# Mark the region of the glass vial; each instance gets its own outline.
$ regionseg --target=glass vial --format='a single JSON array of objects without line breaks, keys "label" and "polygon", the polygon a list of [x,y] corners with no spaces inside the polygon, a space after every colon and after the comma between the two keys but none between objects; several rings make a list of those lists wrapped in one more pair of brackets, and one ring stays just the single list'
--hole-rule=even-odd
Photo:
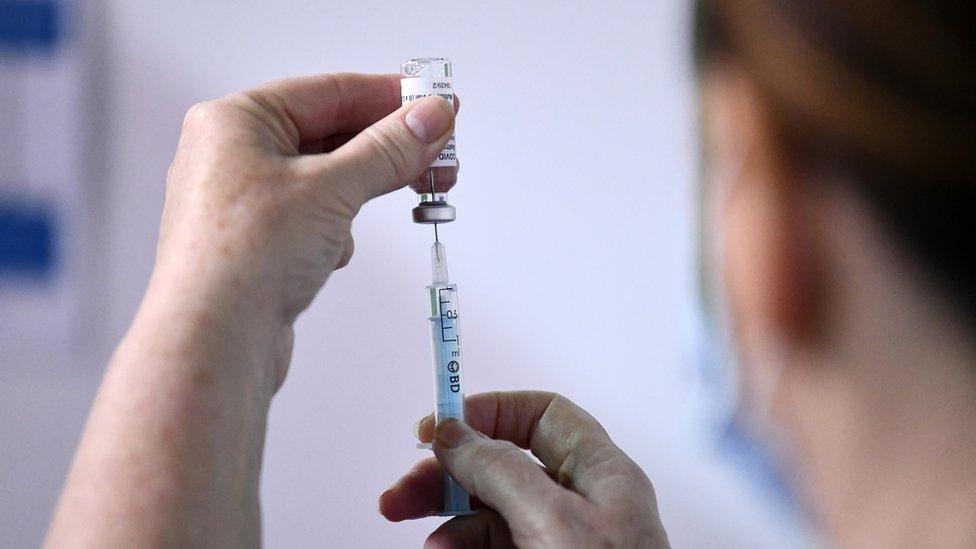
[{"label": "glass vial", "polygon": [[[427,210],[420,213],[420,220],[415,209],[414,220],[422,223],[433,222],[448,222],[454,220],[453,207],[447,206],[447,193],[457,181],[458,167],[455,140],[453,135],[429,168],[410,184],[411,188],[420,195],[421,206],[428,205]],[[454,104],[453,78],[451,62],[445,58],[416,58],[401,63],[401,100],[403,104],[432,95],[439,95]]]}]

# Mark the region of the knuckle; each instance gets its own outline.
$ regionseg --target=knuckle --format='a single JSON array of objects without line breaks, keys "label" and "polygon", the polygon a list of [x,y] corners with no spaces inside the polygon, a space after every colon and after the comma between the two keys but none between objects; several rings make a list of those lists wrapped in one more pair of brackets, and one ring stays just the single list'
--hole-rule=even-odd
[{"label": "knuckle", "polygon": [[341,269],[348,265],[352,258],[354,251],[354,241],[350,234],[346,240],[346,242],[342,252],[342,255],[335,269]]},{"label": "knuckle", "polygon": [[219,107],[216,101],[206,101],[195,104],[188,109],[185,115],[183,125],[184,129],[195,129],[205,127],[211,125],[221,109]]},{"label": "knuckle", "polygon": [[552,400],[550,406],[557,409],[560,408],[575,408],[579,406],[572,401],[572,400],[565,396],[559,393],[552,393]]}]

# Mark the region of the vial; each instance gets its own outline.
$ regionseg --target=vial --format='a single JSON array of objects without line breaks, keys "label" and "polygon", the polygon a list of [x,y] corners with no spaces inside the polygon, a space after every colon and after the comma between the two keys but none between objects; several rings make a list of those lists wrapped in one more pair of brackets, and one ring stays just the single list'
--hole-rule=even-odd
[{"label": "vial", "polygon": [[[455,140],[453,135],[429,168],[409,185],[418,194],[420,203],[413,211],[413,220],[418,223],[444,223],[453,221],[456,216],[455,208],[449,204],[447,192],[453,187],[457,180],[458,168]],[[415,58],[401,63],[401,100],[403,104],[432,95],[439,95],[454,104],[454,97],[451,61],[445,58]]]}]

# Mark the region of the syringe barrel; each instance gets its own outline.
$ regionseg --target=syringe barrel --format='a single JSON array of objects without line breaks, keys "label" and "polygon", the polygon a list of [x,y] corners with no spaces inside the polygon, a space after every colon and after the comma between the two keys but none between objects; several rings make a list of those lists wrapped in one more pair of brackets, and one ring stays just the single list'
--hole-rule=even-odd
[{"label": "syringe barrel", "polygon": [[459,312],[457,296],[457,286],[453,284],[436,284],[428,287],[430,302],[430,319],[433,344],[436,404],[435,417],[437,422],[447,418],[453,418],[465,421],[464,396],[462,381],[462,366],[463,362],[460,343]]},{"label": "syringe barrel", "polygon": [[[439,95],[454,104],[453,75],[451,60],[444,58],[416,58],[405,61],[401,64],[401,100],[403,104],[432,95]],[[424,172],[414,181],[409,184],[417,194],[433,192],[442,195],[439,200],[446,201],[446,194],[457,182],[458,168],[455,139],[453,135],[429,169]]]},{"label": "syringe barrel", "polygon": [[[435,422],[438,423],[450,417],[465,422],[465,411],[463,381],[463,359],[461,351],[457,285],[449,283],[436,283],[427,287],[430,301],[430,312],[436,404],[435,409]],[[445,474],[444,485],[444,508],[441,514],[445,516],[467,514],[471,513],[468,493],[452,478]]]}]

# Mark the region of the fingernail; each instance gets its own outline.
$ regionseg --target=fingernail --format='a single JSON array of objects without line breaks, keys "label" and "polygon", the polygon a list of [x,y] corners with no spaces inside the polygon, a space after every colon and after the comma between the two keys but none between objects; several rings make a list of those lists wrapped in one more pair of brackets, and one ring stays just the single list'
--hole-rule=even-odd
[{"label": "fingernail", "polygon": [[391,485],[385,490],[383,491],[379,497],[381,499],[389,493],[393,492],[397,487],[399,485],[400,481],[398,480]]},{"label": "fingernail", "polygon": [[405,116],[405,123],[417,139],[427,144],[433,143],[448,130],[453,119],[453,106],[439,96],[432,98],[426,98],[418,102]]},{"label": "fingernail", "polygon": [[426,419],[430,417],[430,414],[428,414],[419,419],[413,426],[413,431],[414,437],[418,440],[420,440],[420,428],[423,423]]},{"label": "fingernail", "polygon": [[434,438],[436,445],[448,449],[453,449],[459,446],[465,440],[473,436],[473,430],[463,423],[453,418],[448,418],[437,425]]},{"label": "fingernail", "polygon": [[384,515],[383,510],[383,501],[386,496],[393,491],[397,484],[395,484],[386,490],[378,497],[377,502],[377,510],[380,515]]}]

